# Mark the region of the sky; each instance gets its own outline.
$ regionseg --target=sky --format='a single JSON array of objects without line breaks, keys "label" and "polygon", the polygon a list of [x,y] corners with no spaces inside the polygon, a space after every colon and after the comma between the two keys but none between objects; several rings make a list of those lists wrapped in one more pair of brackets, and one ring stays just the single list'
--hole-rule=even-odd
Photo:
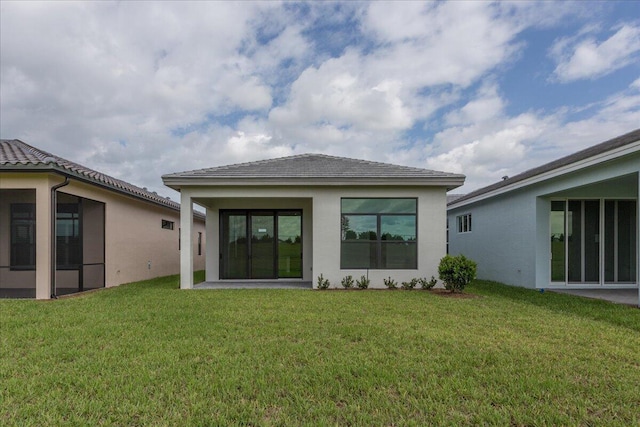
[{"label": "sky", "polygon": [[466,184],[453,193],[465,193],[640,127],[640,1],[518,2],[184,2],[16,2],[0,1],[0,138],[16,138],[44,150],[176,200],[180,195],[162,184],[162,174],[306,153],[321,153],[466,174]]}]

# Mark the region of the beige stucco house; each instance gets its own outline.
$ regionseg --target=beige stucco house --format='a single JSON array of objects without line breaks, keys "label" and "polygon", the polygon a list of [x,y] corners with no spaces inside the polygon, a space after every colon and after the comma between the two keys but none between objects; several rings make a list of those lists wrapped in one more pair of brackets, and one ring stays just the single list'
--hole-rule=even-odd
[{"label": "beige stucco house", "polygon": [[[179,273],[180,246],[185,247],[179,236],[179,204],[156,194],[38,149],[18,140],[0,140],[0,297],[31,297],[46,299],[59,295]],[[192,269],[204,270],[205,234],[204,215],[191,211],[192,219],[188,244],[194,246],[186,251],[192,255]]]},{"label": "beige stucco house", "polygon": [[[163,176],[164,184],[181,192],[181,218],[182,240],[186,247],[193,248],[192,241],[194,235],[193,207],[195,203],[206,208],[206,281],[211,282],[240,280],[273,281],[302,281],[316,284],[320,273],[336,287],[347,274],[357,278],[367,274],[373,286],[383,287],[383,278],[391,277],[400,282],[416,277],[437,276],[438,261],[445,255],[446,192],[463,184],[465,176],[416,168],[316,154],[301,155],[172,174]],[[181,252],[181,289],[193,288],[193,261],[195,254],[193,249]]]}]

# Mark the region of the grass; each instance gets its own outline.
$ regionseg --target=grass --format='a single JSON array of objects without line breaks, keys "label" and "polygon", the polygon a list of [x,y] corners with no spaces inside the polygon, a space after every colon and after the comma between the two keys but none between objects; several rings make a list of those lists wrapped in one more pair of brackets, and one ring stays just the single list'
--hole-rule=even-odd
[{"label": "grass", "polygon": [[467,290],[482,297],[471,299],[448,298],[421,291],[358,291],[241,290],[179,291],[177,277],[167,277],[55,301],[1,300],[0,310],[0,425],[421,425],[428,424],[451,425],[636,425],[640,424],[640,310],[576,297],[512,288],[489,282],[476,282]]}]

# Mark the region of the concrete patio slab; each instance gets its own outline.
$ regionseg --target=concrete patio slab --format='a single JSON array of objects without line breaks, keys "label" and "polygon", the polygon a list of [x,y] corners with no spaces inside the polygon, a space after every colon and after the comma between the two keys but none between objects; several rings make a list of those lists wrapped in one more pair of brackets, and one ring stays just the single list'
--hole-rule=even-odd
[{"label": "concrete patio slab", "polygon": [[591,298],[605,300],[616,303],[638,307],[639,305],[639,296],[638,289],[591,289],[587,290],[583,289],[565,289],[561,290],[557,289],[549,290],[549,291]]},{"label": "concrete patio slab", "polygon": [[235,281],[229,280],[227,281],[204,282],[194,285],[194,289],[295,289],[312,290],[312,282],[308,281],[288,281],[276,280],[254,281]]}]

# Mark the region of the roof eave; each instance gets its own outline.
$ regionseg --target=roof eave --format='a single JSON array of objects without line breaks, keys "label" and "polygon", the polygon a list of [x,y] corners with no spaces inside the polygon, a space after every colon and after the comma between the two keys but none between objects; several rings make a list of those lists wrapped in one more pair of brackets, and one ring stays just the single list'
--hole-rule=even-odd
[{"label": "roof eave", "polygon": [[163,183],[167,186],[178,191],[183,187],[222,186],[238,187],[243,186],[317,186],[347,186],[351,185],[362,186],[440,186],[445,187],[449,190],[463,186],[465,175],[452,175],[444,177],[425,177],[421,178],[409,177],[379,177],[323,178],[293,178],[245,177],[239,178],[221,177],[217,178],[211,177],[181,177],[163,176]]}]

